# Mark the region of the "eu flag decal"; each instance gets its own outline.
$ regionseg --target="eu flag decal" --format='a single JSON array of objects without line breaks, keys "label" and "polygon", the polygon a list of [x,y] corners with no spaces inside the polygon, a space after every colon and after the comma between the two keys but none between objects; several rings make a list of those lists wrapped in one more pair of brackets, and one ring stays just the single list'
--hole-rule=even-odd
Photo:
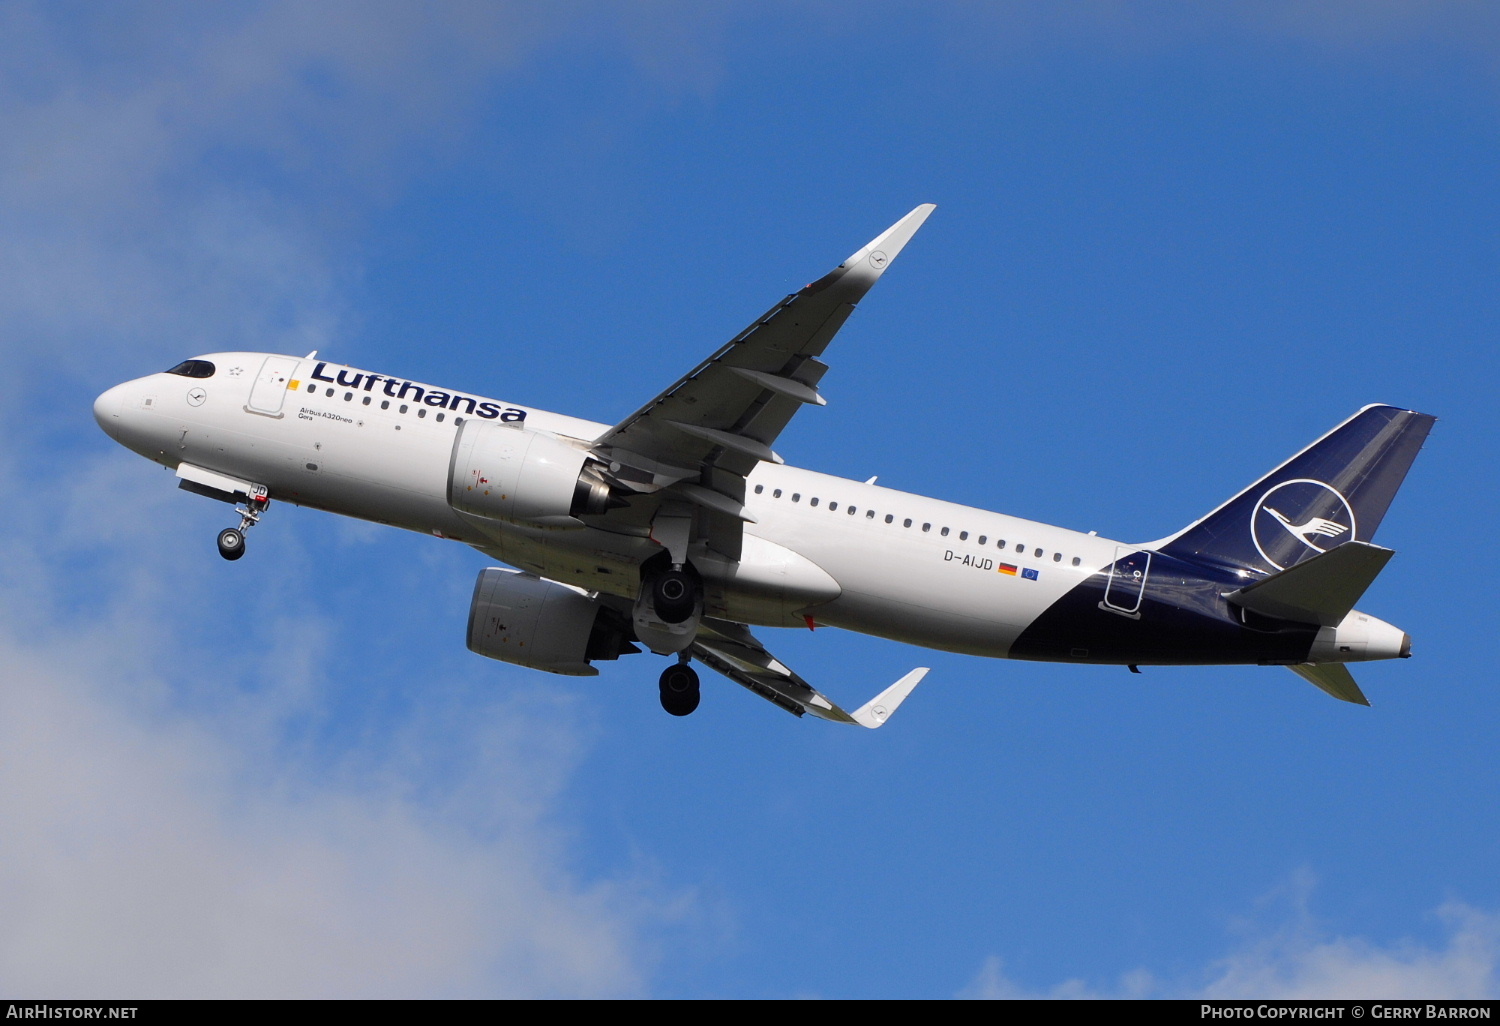
[{"label": "eu flag decal", "polygon": [[1039,577],[1039,571],[1031,568],[1026,568],[1021,570],[1021,575],[1024,579],[1036,581]]}]

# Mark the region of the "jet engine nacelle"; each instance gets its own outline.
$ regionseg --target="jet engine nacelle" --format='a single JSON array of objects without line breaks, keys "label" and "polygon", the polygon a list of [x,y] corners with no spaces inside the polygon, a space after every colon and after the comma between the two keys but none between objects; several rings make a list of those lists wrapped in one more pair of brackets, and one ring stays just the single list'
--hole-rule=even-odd
[{"label": "jet engine nacelle", "polygon": [[468,622],[468,648],[482,656],[565,675],[591,676],[599,674],[589,660],[613,660],[622,655],[641,651],[630,642],[630,628],[624,616],[578,590],[522,572],[490,567],[478,574]]},{"label": "jet engine nacelle", "polygon": [[610,490],[597,471],[603,465],[558,435],[472,419],[465,421],[456,436],[450,462],[448,501],[458,511],[486,518],[554,526],[582,527],[579,515],[602,513],[620,501],[611,499]]}]

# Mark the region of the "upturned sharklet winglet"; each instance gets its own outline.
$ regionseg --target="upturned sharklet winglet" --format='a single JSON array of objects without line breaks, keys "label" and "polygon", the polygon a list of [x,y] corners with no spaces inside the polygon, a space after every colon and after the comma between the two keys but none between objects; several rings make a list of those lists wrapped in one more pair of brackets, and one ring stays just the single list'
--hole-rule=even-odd
[{"label": "upturned sharklet winglet", "polygon": [[916,207],[904,217],[848,258],[834,270],[802,290],[803,295],[817,293],[837,282],[842,282],[846,288],[851,286],[859,293],[849,299],[855,303],[878,279],[936,208],[935,204],[925,203]]},{"label": "upturned sharklet winglet", "polygon": [[923,679],[931,668],[919,667],[911,671],[850,715],[853,722],[870,729],[874,729],[883,725]]}]

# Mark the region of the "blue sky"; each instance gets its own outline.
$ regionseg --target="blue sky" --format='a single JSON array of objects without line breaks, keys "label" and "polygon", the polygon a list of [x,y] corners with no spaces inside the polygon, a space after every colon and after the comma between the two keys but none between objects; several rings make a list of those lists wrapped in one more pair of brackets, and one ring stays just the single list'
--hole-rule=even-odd
[{"label": "blue sky", "polygon": [[[9,497],[0,542],[0,993],[36,995],[524,996],[1497,995],[1500,987],[1500,838],[1489,526],[1496,520],[1500,19],[1486,4],[1440,3],[967,5],[829,4],[315,5],[275,2],[229,6],[8,4],[0,13],[0,478]],[[481,555],[452,544],[276,505],[237,565],[213,554],[226,507],[188,495],[96,430],[89,404],[108,385],[214,349],[304,352],[601,421],[620,419],[777,301],[926,200],[940,208],[829,349],[828,407],[802,413],[777,445],[791,463],[1130,540],[1157,538],[1194,519],[1366,402],[1400,403],[1441,418],[1376,539],[1399,553],[1360,605],[1413,634],[1415,658],[1358,669],[1372,709],[1342,705],[1276,668],[1118,670],[976,660],[828,630],[767,635],[777,654],[835,698],[857,703],[916,664],[934,671],[889,727],[872,733],[795,720],[729,683],[707,678],[702,708],[679,722],[656,705],[657,659],[634,656],[581,681],[484,661],[464,650],[463,622]]]}]

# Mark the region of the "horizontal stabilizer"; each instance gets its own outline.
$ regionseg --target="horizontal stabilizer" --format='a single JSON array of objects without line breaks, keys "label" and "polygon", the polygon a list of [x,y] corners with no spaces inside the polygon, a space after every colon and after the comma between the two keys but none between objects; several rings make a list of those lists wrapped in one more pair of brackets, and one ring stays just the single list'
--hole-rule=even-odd
[{"label": "horizontal stabilizer", "polygon": [[1305,664],[1290,665],[1291,670],[1333,697],[1350,703],[1369,706],[1369,702],[1346,667],[1341,663]]},{"label": "horizontal stabilizer", "polygon": [[1340,624],[1394,554],[1392,550],[1361,541],[1349,541],[1227,595],[1229,601],[1253,612],[1272,618],[1333,627]]}]

